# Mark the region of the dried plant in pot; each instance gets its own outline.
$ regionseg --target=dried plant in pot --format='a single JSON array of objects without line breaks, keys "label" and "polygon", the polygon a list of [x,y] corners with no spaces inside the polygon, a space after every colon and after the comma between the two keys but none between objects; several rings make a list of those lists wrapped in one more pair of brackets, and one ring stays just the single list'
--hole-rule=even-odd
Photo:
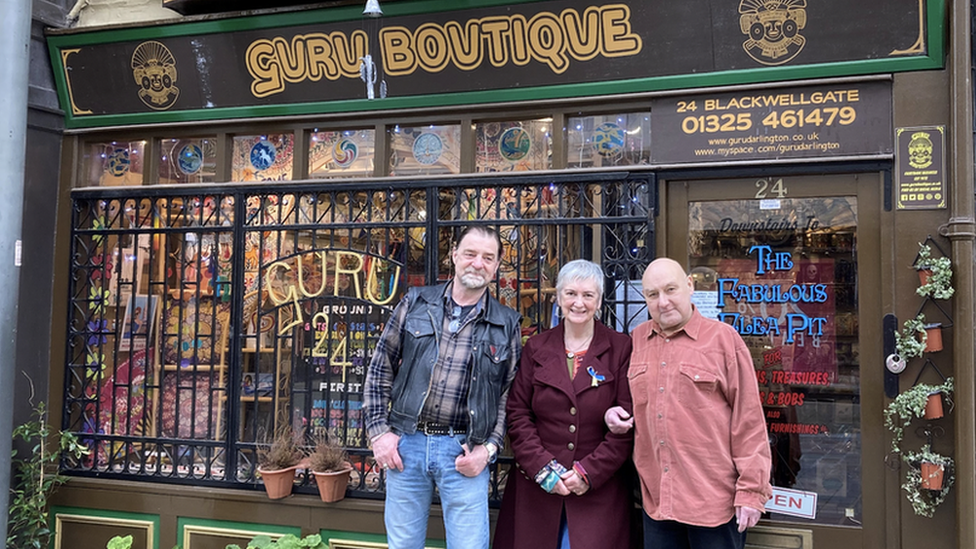
[{"label": "dried plant in pot", "polygon": [[906,493],[915,513],[921,516],[931,518],[937,508],[945,499],[954,482],[953,460],[949,457],[932,451],[930,445],[924,445],[919,452],[908,452],[903,455],[903,461],[910,466],[902,488]]},{"label": "dried plant in pot", "polygon": [[280,499],[290,494],[294,482],[295,472],[298,466],[305,457],[306,453],[302,445],[304,433],[293,429],[289,426],[285,426],[277,428],[270,443],[258,445],[257,449],[258,461],[258,471],[261,476],[269,498],[274,499]]},{"label": "dried plant in pot", "polygon": [[902,453],[901,444],[904,434],[904,429],[909,426],[914,419],[925,417],[926,408],[931,406],[929,403],[930,399],[939,399],[941,405],[941,399],[945,398],[951,406],[953,386],[953,377],[948,377],[942,385],[918,384],[901,393],[887,405],[884,413],[886,426],[894,435],[892,441],[892,452],[897,453]]},{"label": "dried plant in pot", "polygon": [[344,498],[352,467],[349,462],[346,450],[332,438],[323,438],[316,441],[315,448],[309,456],[309,464],[318,486],[321,499],[325,502],[335,502]]}]

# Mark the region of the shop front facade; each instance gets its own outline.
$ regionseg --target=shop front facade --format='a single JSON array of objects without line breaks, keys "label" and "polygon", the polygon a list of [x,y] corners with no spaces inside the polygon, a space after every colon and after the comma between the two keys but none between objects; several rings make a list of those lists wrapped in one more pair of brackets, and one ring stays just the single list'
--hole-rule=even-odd
[{"label": "shop front facade", "polygon": [[[384,2],[382,17],[363,17],[362,5],[181,18],[157,24],[51,32],[47,41],[65,114],[57,235],[50,398],[61,405],[61,424],[93,449],[87,458],[62,464],[72,479],[54,498],[56,547],[102,547],[111,535],[133,533],[138,546],[224,547],[262,533],[322,533],[332,547],[382,547],[384,475],[372,460],[360,413],[366,369],[385,322],[406,288],[451,278],[450,247],[459,229],[472,224],[496,228],[506,243],[493,295],[522,314],[526,338],[556,323],[555,274],[566,261],[585,257],[602,265],[606,276],[602,321],[626,333],[648,318],[639,282],[646,263],[665,255],[685,264],[694,280],[696,308],[735,327],[752,351],[772,448],[774,497],[748,543],[756,547],[957,547],[973,534],[973,499],[972,399],[972,295],[972,97],[969,56],[957,54],[956,41],[969,49],[969,5],[929,1],[630,2],[602,4],[568,0],[513,2]],[[918,383],[940,384],[953,377],[955,407],[943,419],[912,423],[902,445],[954,456],[956,484],[931,518],[919,518],[900,487],[915,466],[893,453],[883,411],[894,396]],[[337,441],[348,449],[353,469],[345,500],[323,504],[308,473],[299,472],[290,498],[268,500],[257,467],[261,446],[283,428]],[[944,348],[910,359],[901,375],[884,368],[903,322],[920,314],[943,325]],[[914,264],[922,243],[953,262],[956,296],[945,300],[918,296]],[[497,509],[511,460],[503,456],[493,470],[490,500]],[[444,546],[438,506],[434,505],[428,547]]]}]

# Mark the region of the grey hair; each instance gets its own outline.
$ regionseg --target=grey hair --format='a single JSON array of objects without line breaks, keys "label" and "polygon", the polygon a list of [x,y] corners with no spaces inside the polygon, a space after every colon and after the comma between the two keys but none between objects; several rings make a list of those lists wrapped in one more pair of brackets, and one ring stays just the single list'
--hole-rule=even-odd
[{"label": "grey hair", "polygon": [[558,274],[556,286],[557,292],[561,292],[564,286],[570,282],[589,281],[594,282],[599,291],[601,299],[605,289],[605,276],[601,266],[593,262],[582,259],[567,262],[560,270]]}]

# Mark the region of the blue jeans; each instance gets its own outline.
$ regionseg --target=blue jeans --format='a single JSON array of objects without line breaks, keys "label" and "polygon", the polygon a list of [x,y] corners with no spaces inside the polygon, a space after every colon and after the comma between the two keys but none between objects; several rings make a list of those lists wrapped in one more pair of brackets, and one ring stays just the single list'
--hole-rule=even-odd
[{"label": "blue jeans", "polygon": [[745,532],[739,533],[735,516],[725,525],[714,527],[702,527],[684,524],[674,521],[658,521],[649,517],[646,513],[642,513],[644,529],[644,549],[743,549],[746,536]]},{"label": "blue jeans", "polygon": [[428,435],[418,432],[400,437],[398,448],[405,469],[401,472],[391,469],[387,471],[385,519],[389,549],[422,549],[425,542],[429,512],[435,487],[440,495],[448,549],[487,549],[489,542],[489,519],[488,506],[489,472],[487,466],[476,478],[462,476],[455,468],[455,458],[462,454],[466,436]]}]

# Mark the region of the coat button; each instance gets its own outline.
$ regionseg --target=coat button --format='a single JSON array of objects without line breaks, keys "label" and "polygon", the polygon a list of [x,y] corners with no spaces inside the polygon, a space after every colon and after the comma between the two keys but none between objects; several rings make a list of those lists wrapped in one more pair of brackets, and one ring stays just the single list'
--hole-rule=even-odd
[{"label": "coat button", "polygon": [[569,428],[569,432],[574,433],[576,432],[576,426],[574,425],[570,425]]},{"label": "coat button", "polygon": [[568,442],[567,448],[570,450],[574,450],[575,446],[571,441],[569,444]]},{"label": "coat button", "polygon": [[570,414],[575,416],[576,414],[576,409],[575,407],[571,407],[569,411]]}]

